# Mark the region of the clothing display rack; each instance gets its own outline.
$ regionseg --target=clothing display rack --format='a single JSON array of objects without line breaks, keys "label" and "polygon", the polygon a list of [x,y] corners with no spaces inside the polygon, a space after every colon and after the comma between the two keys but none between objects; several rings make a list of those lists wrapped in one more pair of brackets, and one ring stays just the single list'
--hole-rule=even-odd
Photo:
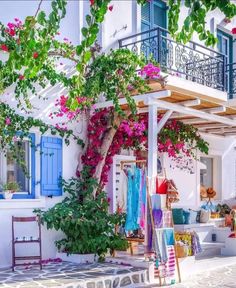
[{"label": "clothing display rack", "polygon": [[[151,227],[154,235],[155,229],[164,229],[162,228],[155,228],[155,224],[152,209],[152,204],[150,192],[149,187],[149,177],[147,177],[146,184],[147,205],[149,206],[149,210],[151,223]],[[128,164],[145,164],[146,166],[147,161],[145,160],[123,160],[125,161],[120,161],[121,169],[124,170],[124,166]],[[180,283],[181,282],[181,278],[179,264],[177,254],[177,249],[175,240],[174,239],[174,243],[175,261],[178,275],[178,279]],[[174,232],[174,225],[172,212],[171,207],[171,203],[167,208],[168,211],[171,211],[171,227],[169,227],[169,229],[173,229],[173,234]],[[132,243],[135,242],[135,238],[127,238],[127,240],[128,240],[131,252],[131,254],[133,254]],[[164,282],[166,277],[161,277],[159,273],[158,277],[160,286],[163,286],[161,285],[165,283],[163,282],[162,284],[162,279],[164,279]],[[166,179],[166,171],[164,168],[164,174]],[[137,238],[137,242],[141,242],[140,239]],[[147,235],[147,232],[145,232],[145,235]],[[155,239],[156,241],[158,240],[156,239]],[[144,242],[144,240],[141,241]]]},{"label": "clothing display rack", "polygon": [[[128,241],[128,245],[130,250],[130,254],[132,255],[134,254],[133,249],[133,245],[137,243],[143,243],[145,242],[144,238],[142,239],[143,238],[134,237],[136,238],[132,237],[133,238],[129,237],[126,237],[127,241]],[[138,163],[141,164],[146,165],[146,163],[147,161],[143,159],[144,160],[126,160],[120,161],[121,169],[124,170],[124,166],[127,164],[134,164]]]},{"label": "clothing display rack", "polygon": [[124,161],[120,161],[122,171],[124,169],[124,165],[129,163],[133,164],[131,163],[141,163],[146,164],[147,161],[145,160],[122,160]]},{"label": "clothing display rack", "polygon": [[[156,230],[154,229],[163,230],[163,228],[155,228],[155,226],[153,214],[152,209],[152,203],[149,188],[149,179],[147,179],[147,199],[149,210],[151,222],[151,225],[153,233],[153,238],[155,234],[154,232]],[[177,248],[175,240],[174,239],[174,244],[175,258],[177,270],[178,275],[179,283],[181,283],[181,277],[179,265],[177,254]],[[168,227],[173,229],[173,234],[174,232],[174,224],[172,211],[170,206],[168,210],[171,211],[171,227]],[[162,277],[159,275],[158,274],[159,281],[159,285],[162,286],[162,279],[164,279],[164,282],[166,277]],[[156,241],[158,240],[156,239],[155,239]]]}]

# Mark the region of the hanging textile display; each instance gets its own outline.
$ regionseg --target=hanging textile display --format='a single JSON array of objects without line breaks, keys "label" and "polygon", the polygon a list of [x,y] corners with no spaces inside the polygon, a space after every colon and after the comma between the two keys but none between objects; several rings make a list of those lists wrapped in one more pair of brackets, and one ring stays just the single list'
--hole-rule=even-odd
[{"label": "hanging textile display", "polygon": [[[173,223],[173,219],[171,207],[171,203],[178,201],[178,192],[176,187],[173,181],[169,180],[165,177],[161,182],[158,177],[156,180],[156,190],[157,194],[153,195],[149,195],[149,192],[147,192],[149,213],[148,224],[152,223],[151,224],[151,229],[148,233],[148,241],[149,249],[154,249],[156,262],[155,269],[155,274],[159,279],[161,285],[162,285],[162,278],[165,284],[174,284],[176,280],[175,281],[176,272],[178,272],[179,279],[180,283],[181,281],[179,266],[176,251],[174,230]],[[149,190],[149,187],[146,188]]]},{"label": "hanging textile display", "polygon": [[177,243],[181,246],[181,245],[185,245],[187,249],[187,255],[185,256],[191,256],[196,255],[202,252],[202,250],[199,237],[197,233],[194,231],[190,232],[176,232],[175,235],[175,239]]},{"label": "hanging textile display", "polygon": [[134,231],[140,229],[144,229],[145,225],[146,198],[146,174],[145,169],[139,168],[135,166],[126,171],[127,175],[127,204],[126,211],[127,217],[126,215],[125,231]]}]

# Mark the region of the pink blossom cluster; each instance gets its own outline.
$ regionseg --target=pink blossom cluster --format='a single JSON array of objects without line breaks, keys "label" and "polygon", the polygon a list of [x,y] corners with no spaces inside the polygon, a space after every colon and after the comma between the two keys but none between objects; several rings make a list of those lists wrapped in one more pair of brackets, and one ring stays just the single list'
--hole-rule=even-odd
[{"label": "pink blossom cluster", "polygon": [[126,120],[122,122],[119,129],[125,133],[130,137],[141,136],[146,129],[145,123],[142,119],[139,124],[139,122],[133,122],[129,121],[131,120],[127,121]]},{"label": "pink blossom cluster", "polygon": [[54,117],[54,116],[59,118],[62,117],[67,117],[65,118],[69,121],[76,120],[78,115],[80,114],[83,108],[89,105],[89,102],[86,97],[77,97],[76,99],[79,105],[79,106],[75,111],[71,110],[68,106],[68,96],[61,95],[59,99],[56,100],[55,106],[58,107],[58,111],[52,113],[51,112],[49,116],[52,120]]},{"label": "pink blossom cluster", "polygon": [[161,70],[160,67],[156,66],[151,63],[149,63],[143,67],[139,73],[140,76],[150,79],[156,79],[160,78],[160,74]]},{"label": "pink blossom cluster", "polygon": [[5,122],[5,123],[8,127],[11,123],[11,119],[8,117],[6,117]]},{"label": "pink blossom cluster", "polygon": [[[146,127],[144,121],[137,122],[133,120],[125,120],[120,126],[115,135],[112,143],[109,149],[105,159],[105,163],[102,170],[101,181],[101,185],[104,186],[108,181],[108,173],[113,162],[114,155],[119,153],[122,148],[133,147],[139,145],[143,142],[148,141],[145,135]],[[110,109],[104,109],[98,112],[97,112],[91,117],[90,122],[88,126],[88,134],[89,144],[86,153],[81,158],[83,164],[90,167],[90,176],[93,176],[96,170],[98,163],[103,160],[103,156],[100,153],[100,149],[103,143],[104,136],[107,131],[107,127],[109,118],[111,111]],[[77,175],[79,176],[79,171],[77,171]]]},{"label": "pink blossom cluster", "polygon": [[22,22],[17,18],[14,19],[15,23],[10,22],[7,24],[6,33],[7,33],[11,36],[14,37],[16,34],[16,30],[18,29],[22,29],[23,27]]}]

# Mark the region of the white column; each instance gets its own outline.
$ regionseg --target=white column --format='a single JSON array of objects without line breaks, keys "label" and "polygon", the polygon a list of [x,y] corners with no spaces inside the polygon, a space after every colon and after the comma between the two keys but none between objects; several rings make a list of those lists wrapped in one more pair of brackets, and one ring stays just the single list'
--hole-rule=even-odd
[{"label": "white column", "polygon": [[[157,120],[157,106],[156,104],[152,104],[148,106],[148,177],[151,178],[156,176],[157,174],[157,125],[158,127]],[[151,194],[154,192],[150,190]]]}]

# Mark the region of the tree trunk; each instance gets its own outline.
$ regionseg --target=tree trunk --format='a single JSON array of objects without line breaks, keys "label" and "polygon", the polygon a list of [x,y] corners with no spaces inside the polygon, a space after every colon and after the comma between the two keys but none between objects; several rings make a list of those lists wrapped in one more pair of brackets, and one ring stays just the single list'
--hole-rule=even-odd
[{"label": "tree trunk", "polygon": [[[120,116],[115,112],[114,111],[114,116],[111,126],[104,136],[102,145],[100,149],[100,153],[103,158],[98,164],[96,168],[96,170],[94,174],[94,178],[96,178],[99,184],[100,182],[102,172],[105,162],[107,154],[112,143],[114,137],[119,127],[123,120],[124,119]],[[97,189],[95,189],[94,193],[94,197],[95,197]]]}]

